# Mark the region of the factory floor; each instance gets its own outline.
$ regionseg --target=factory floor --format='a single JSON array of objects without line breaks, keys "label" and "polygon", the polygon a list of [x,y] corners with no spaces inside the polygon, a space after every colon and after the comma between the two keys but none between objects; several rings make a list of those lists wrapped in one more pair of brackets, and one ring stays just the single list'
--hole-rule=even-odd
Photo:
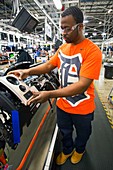
[{"label": "factory floor", "polygon": [[95,87],[98,93],[100,100],[101,101],[106,113],[106,115],[108,119],[110,124],[111,124],[111,128],[113,128],[113,96],[112,98],[113,94],[113,79],[109,79],[105,78],[105,69],[103,65],[102,66],[100,75],[99,80],[95,80]]}]

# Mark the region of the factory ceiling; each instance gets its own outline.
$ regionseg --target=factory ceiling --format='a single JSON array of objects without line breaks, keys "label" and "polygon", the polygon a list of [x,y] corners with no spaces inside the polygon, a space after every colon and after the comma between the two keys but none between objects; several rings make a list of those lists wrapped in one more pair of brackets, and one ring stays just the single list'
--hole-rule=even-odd
[{"label": "factory ceiling", "polygon": [[53,26],[57,29],[59,29],[59,21],[60,15],[64,9],[65,10],[68,6],[76,5],[80,7],[84,13],[85,19],[84,26],[85,24],[85,32],[86,36],[94,41],[102,41],[110,38],[113,37],[113,0],[61,0],[62,4],[62,8],[61,10],[57,10],[54,4],[53,0],[0,0],[0,24],[2,27],[1,23],[5,23],[9,25],[11,25],[12,22],[16,16],[17,12],[23,7],[24,7],[30,11],[39,21],[38,27],[34,30],[34,34],[39,34],[44,33],[44,27],[45,19],[47,16],[48,23],[52,26]]}]

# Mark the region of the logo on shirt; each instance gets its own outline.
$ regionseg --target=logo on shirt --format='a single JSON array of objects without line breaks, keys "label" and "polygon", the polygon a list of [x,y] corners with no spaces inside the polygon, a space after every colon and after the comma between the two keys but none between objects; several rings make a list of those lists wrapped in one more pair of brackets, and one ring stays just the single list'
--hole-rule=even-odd
[{"label": "logo on shirt", "polygon": [[[81,66],[82,61],[82,57],[80,53],[76,54],[72,56],[68,56],[64,54],[60,51],[59,54],[59,56],[61,64],[59,70],[59,78],[61,83],[61,87],[65,87],[73,83],[78,82],[79,78],[79,74]],[[87,93],[83,93],[81,94],[77,94],[79,95],[63,98],[63,99],[67,100],[68,103],[73,106],[76,106],[81,102],[89,98],[89,94],[88,96]]]}]

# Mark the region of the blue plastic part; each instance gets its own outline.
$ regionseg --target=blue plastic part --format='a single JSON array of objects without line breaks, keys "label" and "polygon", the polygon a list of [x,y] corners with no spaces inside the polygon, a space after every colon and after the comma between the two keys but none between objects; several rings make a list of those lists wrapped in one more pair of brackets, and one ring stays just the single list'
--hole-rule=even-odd
[{"label": "blue plastic part", "polygon": [[13,110],[12,113],[12,122],[13,136],[13,140],[14,144],[20,143],[20,129],[19,116],[19,112],[17,110]]}]

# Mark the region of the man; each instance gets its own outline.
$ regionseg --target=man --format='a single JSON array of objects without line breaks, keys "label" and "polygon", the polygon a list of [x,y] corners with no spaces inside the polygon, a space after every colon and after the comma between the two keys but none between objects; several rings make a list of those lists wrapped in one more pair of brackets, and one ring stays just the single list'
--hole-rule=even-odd
[{"label": "man", "polygon": [[[61,18],[61,25],[62,35],[66,43],[60,46],[55,54],[50,60],[43,64],[39,66],[33,68],[11,72],[17,76],[21,79],[28,77],[26,76],[41,74],[49,72],[58,66],[59,78],[62,87],[56,90],[49,91],[33,92],[34,96],[28,103],[29,104],[33,102],[41,103],[46,101],[50,98],[57,98],[57,120],[58,126],[62,135],[63,150],[58,156],[56,160],[56,164],[60,165],[64,164],[69,157],[71,157],[71,162],[74,164],[78,163],[81,159],[85,151],[86,145],[89,138],[92,130],[91,123],[93,119],[94,115],[95,106],[94,99],[94,87],[93,83],[94,79],[98,79],[99,77],[102,60],[102,55],[100,49],[92,42],[84,37],[83,32],[83,14],[81,10],[77,7],[71,6],[62,13]],[[76,130],[76,135],[75,142],[72,137],[73,130],[74,126]]]},{"label": "man", "polygon": [[37,48],[36,52],[35,50],[34,59],[36,63],[37,61],[37,57],[40,57],[41,53],[41,49],[39,48]]},{"label": "man", "polygon": [[21,47],[21,49],[19,51],[19,55],[17,60],[16,63],[18,63],[26,61],[32,62],[30,63],[33,64],[33,60],[29,53],[23,49],[23,47]]}]

